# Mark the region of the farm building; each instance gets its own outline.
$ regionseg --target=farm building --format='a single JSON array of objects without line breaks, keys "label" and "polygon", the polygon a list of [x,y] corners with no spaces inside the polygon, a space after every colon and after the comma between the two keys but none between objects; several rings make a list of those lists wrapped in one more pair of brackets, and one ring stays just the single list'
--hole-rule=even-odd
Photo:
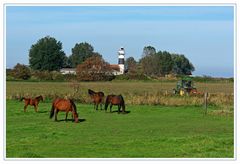
[{"label": "farm building", "polygon": [[[118,52],[118,64],[110,64],[111,69],[112,68],[114,76],[115,75],[119,75],[124,74],[125,70],[125,58],[124,60],[125,56],[125,51],[123,47],[122,46]],[[61,71],[60,72],[63,74],[76,74],[76,68],[63,68],[59,70]]]},{"label": "farm building", "polygon": [[62,68],[61,70],[60,68],[60,73],[65,74],[76,74],[76,69],[74,68]]}]

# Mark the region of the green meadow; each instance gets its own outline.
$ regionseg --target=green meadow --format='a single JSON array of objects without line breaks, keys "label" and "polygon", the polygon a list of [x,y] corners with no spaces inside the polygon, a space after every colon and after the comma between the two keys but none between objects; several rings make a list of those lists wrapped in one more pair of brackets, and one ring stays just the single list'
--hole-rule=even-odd
[{"label": "green meadow", "polygon": [[[173,106],[151,105],[127,105],[128,114],[119,114],[116,112],[111,113],[99,110],[95,112],[93,105],[87,104],[76,103],[80,121],[78,124],[71,121],[71,114],[69,114],[69,121],[65,121],[65,113],[58,113],[58,123],[48,118],[51,105],[50,101],[40,102],[39,108],[39,112],[35,113],[33,107],[29,106],[26,113],[23,112],[24,103],[17,100],[6,100],[6,157],[9,158],[234,158],[234,121],[232,115],[227,115],[213,114],[218,109],[213,106],[209,107],[207,116],[205,115],[202,106]],[[113,110],[117,110],[116,106]]]}]

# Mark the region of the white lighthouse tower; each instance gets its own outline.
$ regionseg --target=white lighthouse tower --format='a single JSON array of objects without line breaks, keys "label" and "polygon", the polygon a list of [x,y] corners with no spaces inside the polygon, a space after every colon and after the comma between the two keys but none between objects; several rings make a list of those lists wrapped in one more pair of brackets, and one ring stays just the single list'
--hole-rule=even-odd
[{"label": "white lighthouse tower", "polygon": [[123,47],[122,46],[118,52],[118,64],[120,69],[120,73],[118,74],[124,74],[125,69],[124,66],[124,61],[125,63],[124,59],[125,55],[125,51]]}]

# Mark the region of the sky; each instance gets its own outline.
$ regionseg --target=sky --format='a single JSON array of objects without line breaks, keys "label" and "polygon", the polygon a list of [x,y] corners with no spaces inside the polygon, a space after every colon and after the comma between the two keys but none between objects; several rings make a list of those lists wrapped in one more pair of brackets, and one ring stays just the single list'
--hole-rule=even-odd
[{"label": "sky", "polygon": [[63,50],[67,56],[71,55],[71,50],[76,43],[87,42],[94,46],[94,51],[100,53],[106,61],[112,64],[117,64],[118,60],[117,52],[120,47],[124,46],[126,54],[125,58],[132,56],[138,61],[141,58],[144,46],[153,46],[158,51],[167,51],[171,53],[184,54],[191,62],[195,68],[193,75],[200,76],[204,75],[216,77],[234,77],[234,10],[233,6],[6,6],[6,68],[13,68],[17,63],[29,65],[29,52],[31,45],[36,44],[38,40],[46,36],[50,36],[61,42],[63,46]]}]

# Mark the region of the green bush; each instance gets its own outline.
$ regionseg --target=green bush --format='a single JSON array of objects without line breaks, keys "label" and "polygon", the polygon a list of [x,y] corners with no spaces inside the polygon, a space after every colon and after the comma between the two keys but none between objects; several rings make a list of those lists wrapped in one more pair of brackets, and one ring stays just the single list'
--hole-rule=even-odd
[{"label": "green bush", "polygon": [[15,79],[23,80],[27,80],[31,77],[31,73],[29,68],[25,65],[17,63],[17,64],[12,70],[10,73],[14,78]]},{"label": "green bush", "polygon": [[59,72],[55,71],[50,71],[52,72],[46,71],[35,71],[33,72],[32,73],[32,80],[45,81],[65,81],[65,76]]},{"label": "green bush", "polygon": [[52,77],[51,73],[48,71],[34,71],[32,74],[32,75],[34,78],[35,79],[36,79],[40,81],[53,80]]},{"label": "green bush", "polygon": [[125,73],[127,74],[117,75],[114,80],[141,80],[146,81],[150,80],[150,78],[143,74],[137,74]]}]

